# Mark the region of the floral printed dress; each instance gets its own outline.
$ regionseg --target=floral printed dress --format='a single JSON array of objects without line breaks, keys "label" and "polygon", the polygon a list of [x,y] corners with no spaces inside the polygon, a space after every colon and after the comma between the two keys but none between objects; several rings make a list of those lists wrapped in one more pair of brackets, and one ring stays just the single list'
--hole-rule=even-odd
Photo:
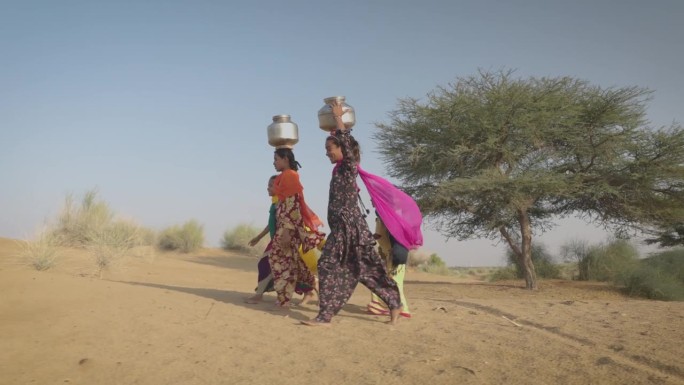
[{"label": "floral printed dress", "polygon": [[[272,243],[272,248],[269,256],[269,260],[274,282],[274,286],[280,306],[288,306],[294,292],[301,294],[314,290],[315,278],[300,256],[299,250],[300,246],[306,251],[316,246],[322,239],[322,234],[307,230],[304,224],[299,197],[297,194],[279,200],[276,211],[276,231]],[[291,231],[292,235],[290,243],[284,246],[282,242],[283,233],[286,229]]]},{"label": "floral printed dress", "polygon": [[339,312],[360,282],[385,302],[393,310],[401,307],[400,296],[396,282],[388,276],[384,263],[374,248],[375,241],[359,206],[356,179],[358,175],[357,162],[350,148],[351,135],[348,129],[344,132],[337,130],[335,135],[342,149],[344,159],[335,166],[330,184],[328,211],[327,217],[331,231],[327,239],[318,263],[320,312],[316,318],[317,322],[330,322],[331,318]]}]

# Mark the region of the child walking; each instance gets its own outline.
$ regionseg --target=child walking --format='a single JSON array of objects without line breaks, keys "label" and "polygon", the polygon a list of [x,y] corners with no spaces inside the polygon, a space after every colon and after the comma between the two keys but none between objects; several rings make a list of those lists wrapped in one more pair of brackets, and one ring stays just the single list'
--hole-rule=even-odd
[{"label": "child walking", "polygon": [[269,210],[269,216],[268,223],[264,230],[249,242],[249,246],[254,246],[267,234],[269,234],[270,239],[268,244],[258,263],[258,282],[254,296],[245,299],[245,303],[254,304],[261,302],[264,292],[274,291],[273,284],[273,277],[270,266],[269,257],[272,247],[273,238],[276,230],[276,211],[277,197],[275,197],[274,184],[277,175],[274,175],[269,178],[267,190],[269,196],[273,200]]}]

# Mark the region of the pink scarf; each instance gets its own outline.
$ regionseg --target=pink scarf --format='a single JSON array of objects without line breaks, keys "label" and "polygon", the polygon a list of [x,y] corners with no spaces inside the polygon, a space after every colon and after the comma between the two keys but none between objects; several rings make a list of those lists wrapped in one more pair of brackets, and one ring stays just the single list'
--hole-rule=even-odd
[{"label": "pink scarf", "polygon": [[[422,220],[422,215],[416,202],[408,195],[383,178],[365,171],[357,164],[358,173],[367,189],[378,215],[385,225],[389,232],[398,242],[409,250],[416,249],[424,244],[421,230]],[[341,162],[338,162],[333,169],[333,173],[336,172]]]}]

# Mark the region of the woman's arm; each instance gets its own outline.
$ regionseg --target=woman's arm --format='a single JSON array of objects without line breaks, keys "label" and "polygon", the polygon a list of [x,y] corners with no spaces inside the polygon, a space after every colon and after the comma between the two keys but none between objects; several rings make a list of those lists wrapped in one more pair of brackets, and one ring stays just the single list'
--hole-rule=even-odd
[{"label": "woman's arm", "polygon": [[334,135],[339,141],[343,156],[343,163],[347,163],[351,167],[358,163],[358,159],[356,159],[356,155],[352,150],[351,144],[353,139],[349,129],[346,128],[342,119],[342,115],[344,114],[342,103],[336,100],[331,104],[333,115],[337,124],[337,128]]},{"label": "woman's arm", "polygon": [[249,242],[249,246],[255,246],[269,231],[269,229],[268,224],[261,233],[260,233],[251,240]]}]

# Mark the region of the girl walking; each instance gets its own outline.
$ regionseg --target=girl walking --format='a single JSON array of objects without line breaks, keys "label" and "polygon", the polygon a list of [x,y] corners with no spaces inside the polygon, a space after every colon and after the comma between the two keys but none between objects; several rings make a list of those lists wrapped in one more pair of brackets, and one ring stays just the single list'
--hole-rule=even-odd
[{"label": "girl walking", "polygon": [[341,118],[343,112],[341,104],[337,101],[332,104],[332,109],[337,125],[337,130],[325,141],[326,155],[335,166],[330,184],[328,211],[328,219],[330,232],[318,263],[319,287],[319,314],[315,319],[301,322],[310,326],[330,326],[331,318],[338,313],[354,291],[359,281],[385,302],[390,310],[390,324],[396,324],[401,310],[400,296],[396,282],[389,277],[384,264],[374,248],[375,240],[359,207],[358,192],[356,181],[360,156],[358,144],[344,124]]}]

